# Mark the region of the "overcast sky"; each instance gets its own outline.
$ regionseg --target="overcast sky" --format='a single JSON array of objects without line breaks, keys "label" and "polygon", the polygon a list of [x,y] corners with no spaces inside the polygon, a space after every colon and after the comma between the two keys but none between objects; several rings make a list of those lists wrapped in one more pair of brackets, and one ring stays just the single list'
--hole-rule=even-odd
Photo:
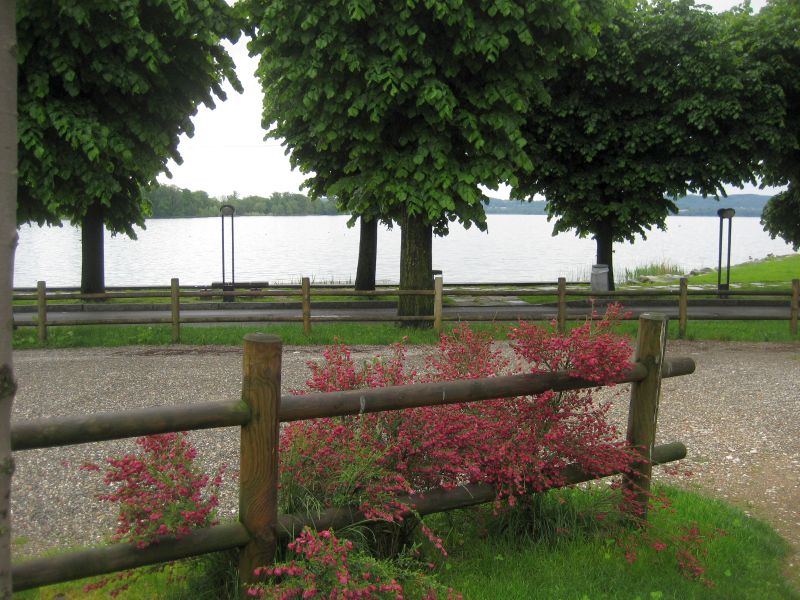
[{"label": "overcast sky", "polygon": [[[274,192],[298,192],[304,177],[296,170],[292,172],[284,148],[275,140],[265,140],[260,120],[262,96],[260,86],[254,76],[257,60],[248,56],[244,41],[240,41],[230,51],[236,62],[238,75],[244,87],[244,94],[239,94],[229,89],[228,100],[218,103],[214,111],[201,107],[194,119],[195,133],[193,138],[181,137],[179,151],[183,158],[183,165],[169,164],[173,179],[161,175],[160,181],[195,190],[203,190],[214,196],[220,197],[235,191],[242,195],[268,196]],[[740,3],[735,0],[709,0],[704,2],[719,12]],[[489,192],[492,196],[508,197],[508,190]],[[765,0],[752,0],[755,11],[765,4]],[[743,191],[752,192],[757,190],[751,186]],[[740,190],[730,189],[729,194]]]}]

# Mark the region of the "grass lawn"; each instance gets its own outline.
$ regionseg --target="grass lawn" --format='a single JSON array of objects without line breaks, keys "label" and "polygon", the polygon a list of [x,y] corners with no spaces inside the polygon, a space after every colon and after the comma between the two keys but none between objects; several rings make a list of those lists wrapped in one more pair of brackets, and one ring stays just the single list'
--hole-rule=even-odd
[{"label": "grass lawn", "polygon": [[[731,283],[746,288],[755,283],[762,284],[780,284],[784,289],[790,285],[792,279],[800,278],[800,254],[770,257],[758,261],[743,263],[731,266]],[[681,275],[684,270],[667,263],[648,265],[625,271],[624,280],[632,280],[644,275]],[[690,285],[716,285],[718,276],[716,270],[705,274],[687,276]],[[677,285],[677,280],[664,282],[656,281],[651,285]],[[619,288],[623,290],[626,284],[622,283]],[[723,266],[723,278],[727,275]]]},{"label": "grass lawn", "polygon": [[[781,573],[787,545],[770,527],[721,502],[676,489],[664,490],[672,503],[671,509],[651,512],[651,528],[644,538],[634,535],[636,560],[630,562],[616,540],[601,531],[592,536],[570,535],[529,543],[502,537],[490,537],[479,543],[466,539],[456,547],[440,572],[443,583],[455,587],[469,600],[516,599],[631,599],[651,600],[662,599],[783,599],[800,598],[798,593]],[[657,552],[653,547],[656,541],[667,542],[694,524],[699,524],[703,535],[698,545],[705,551],[703,579],[692,579],[682,574],[678,566],[675,547],[668,543],[667,549]]]},{"label": "grass lawn", "polygon": [[[609,502],[604,491],[562,490],[549,493],[534,512],[522,515],[518,511],[493,517],[490,507],[434,515],[426,519],[435,530],[443,532],[449,557],[437,559],[436,577],[469,600],[557,599],[574,600],[624,599],[656,600],[663,599],[760,600],[799,599],[800,595],[781,574],[788,545],[768,526],[723,503],[689,492],[668,488],[659,491],[671,500],[671,509],[651,511],[651,525],[644,534],[634,529],[616,530],[600,525],[595,516]],[[232,598],[233,563],[229,555],[219,554],[177,566],[178,579],[170,581],[164,573],[143,575],[123,596],[129,598],[161,598],[172,600],[195,598]],[[108,591],[82,592],[83,581],[16,594],[19,600],[107,598]],[[697,546],[703,573],[699,580],[682,575],[676,556],[678,550]],[[701,532],[694,542],[675,543],[676,539],[697,524]],[[637,559],[630,563],[625,554],[632,549]],[[658,552],[652,547],[661,541],[668,547]]]},{"label": "grass lawn", "polygon": [[[788,286],[792,279],[800,278],[800,254],[767,258],[762,261],[745,263],[731,266],[731,284],[770,283],[782,282]],[[689,277],[689,284],[717,284],[717,272]]]},{"label": "grass lawn", "polygon": [[[304,335],[301,324],[286,323],[257,326],[250,325],[198,326],[182,326],[181,331],[181,343],[187,345],[217,345],[240,346],[245,333],[256,332],[278,335],[286,345],[326,345],[338,340],[351,345],[387,345],[407,338],[408,344],[435,344],[439,339],[432,329],[416,329],[381,323],[327,323],[315,324],[310,335]],[[15,331],[13,341],[15,349],[90,347],[114,347],[130,345],[170,345],[172,328],[168,325],[89,325],[73,327],[50,327],[46,343],[38,342],[35,327],[21,327]],[[791,336],[787,321],[689,321],[686,339],[755,342],[798,342],[797,336]],[[513,323],[478,323],[470,325],[474,331],[489,331],[495,339],[503,340]],[[638,328],[638,321],[623,321],[619,326],[618,332],[634,337]],[[669,322],[669,339],[678,339],[678,322]]]}]

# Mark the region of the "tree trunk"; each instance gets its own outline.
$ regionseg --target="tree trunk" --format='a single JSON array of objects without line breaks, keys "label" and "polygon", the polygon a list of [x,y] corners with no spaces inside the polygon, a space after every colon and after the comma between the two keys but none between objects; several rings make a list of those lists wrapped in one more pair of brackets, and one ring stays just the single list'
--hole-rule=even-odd
[{"label": "tree trunk", "polygon": [[10,429],[11,411],[16,389],[12,359],[12,298],[14,258],[17,240],[16,222],[17,192],[17,92],[16,19],[15,0],[0,3],[0,83],[0,599],[10,599],[12,594],[11,569],[11,522],[10,503],[11,483],[14,465],[10,444]]},{"label": "tree trunk", "polygon": [[95,201],[88,209],[81,222],[82,262],[81,275],[81,292],[86,294],[91,293],[105,293],[104,276],[104,230],[103,207],[100,201]]},{"label": "tree trunk", "polygon": [[[432,227],[424,222],[424,216],[418,215],[411,216],[404,214],[401,225],[400,290],[433,290],[432,257]],[[398,316],[425,316],[433,314],[433,296],[400,296],[398,302]],[[415,321],[403,324],[412,327],[431,327],[433,322]]]},{"label": "tree trunk", "polygon": [[611,292],[615,290],[613,266],[613,227],[609,221],[605,221],[600,224],[595,235],[597,253],[596,260],[596,264],[604,264],[608,266],[608,288]]},{"label": "tree trunk", "polygon": [[359,220],[360,222],[360,233],[359,252],[357,270],[355,285],[356,290],[370,291],[375,289],[376,275],[377,242],[378,230],[378,219],[367,220],[363,215]]}]

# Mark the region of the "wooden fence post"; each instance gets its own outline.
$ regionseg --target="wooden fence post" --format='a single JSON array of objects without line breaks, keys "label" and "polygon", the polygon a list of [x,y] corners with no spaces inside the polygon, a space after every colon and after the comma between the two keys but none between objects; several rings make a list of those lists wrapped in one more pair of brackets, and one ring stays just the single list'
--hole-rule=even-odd
[{"label": "wooden fence post", "polygon": [[302,308],[303,330],[305,335],[310,335],[311,331],[311,302],[310,279],[307,277],[303,277],[301,281],[302,304]]},{"label": "wooden fence post", "polygon": [[681,277],[679,282],[680,284],[680,293],[678,305],[679,317],[679,338],[683,339],[686,335],[688,316],[688,279],[685,277]]},{"label": "wooden fence post", "polygon": [[44,342],[48,339],[47,322],[46,281],[37,281],[37,325],[38,341]]},{"label": "wooden fence post", "polygon": [[240,457],[240,476],[239,519],[250,534],[251,540],[242,550],[240,556],[240,578],[242,582],[252,582],[256,580],[254,568],[271,564],[274,560],[277,540],[278,496],[277,492],[279,477],[278,463],[279,411],[281,388],[281,362],[282,342],[277,336],[255,333],[244,336],[242,400],[250,407],[250,421],[241,428]]},{"label": "wooden fence post", "polygon": [[172,329],[172,343],[180,343],[180,303],[179,278],[171,278],[171,307]]},{"label": "wooden fence post", "polygon": [[633,473],[625,477],[625,488],[633,505],[630,512],[634,519],[644,522],[647,516],[652,469],[652,455],[655,439],[662,373],[667,333],[667,317],[661,314],[645,313],[640,316],[637,342],[634,361],[641,363],[648,368],[648,373],[644,380],[632,384],[628,419],[627,442],[641,453],[642,461],[637,463]]},{"label": "wooden fence post", "polygon": [[566,330],[566,279],[563,277],[558,277],[558,307],[557,326],[559,334],[564,334]]},{"label": "wooden fence post", "polygon": [[434,278],[434,329],[439,336],[442,332],[443,302],[443,279],[441,275]]},{"label": "wooden fence post", "polygon": [[798,333],[798,316],[800,301],[800,279],[792,279],[792,294],[790,308],[790,334],[796,336]]}]

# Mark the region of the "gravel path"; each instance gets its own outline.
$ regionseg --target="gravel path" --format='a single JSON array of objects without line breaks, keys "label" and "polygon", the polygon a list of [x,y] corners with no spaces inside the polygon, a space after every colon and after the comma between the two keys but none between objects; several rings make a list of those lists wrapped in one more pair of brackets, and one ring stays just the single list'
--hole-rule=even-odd
[{"label": "gravel path", "polygon": [[[798,550],[800,539],[800,345],[699,342],[669,342],[668,355],[694,357],[698,371],[690,376],[665,380],[659,418],[659,443],[680,440],[688,446],[689,458],[681,464],[693,476],[659,476],[721,497],[770,522]],[[241,349],[218,347],[184,348],[129,347],[110,349],[48,350],[20,351],[14,354],[19,390],[14,408],[14,419],[90,413],[162,404],[177,404],[238,398],[241,384]],[[131,450],[130,440],[16,453],[17,467],[13,489],[14,551],[29,556],[51,548],[101,542],[114,526],[114,512],[92,498],[101,488],[98,476],[78,471],[80,465]],[[227,463],[231,469],[238,469],[238,435],[223,429],[191,434],[207,467]],[[321,355],[320,348],[290,347],[284,348],[283,389],[301,387],[307,372],[304,362]],[[236,514],[236,488],[232,482],[223,491],[222,516]],[[624,385],[615,389],[618,407],[615,413],[623,423],[627,399]],[[792,577],[800,583],[800,559],[795,551],[787,566]],[[374,355],[378,348],[353,348],[355,357]],[[419,357],[423,350],[411,349],[410,358]]]}]

